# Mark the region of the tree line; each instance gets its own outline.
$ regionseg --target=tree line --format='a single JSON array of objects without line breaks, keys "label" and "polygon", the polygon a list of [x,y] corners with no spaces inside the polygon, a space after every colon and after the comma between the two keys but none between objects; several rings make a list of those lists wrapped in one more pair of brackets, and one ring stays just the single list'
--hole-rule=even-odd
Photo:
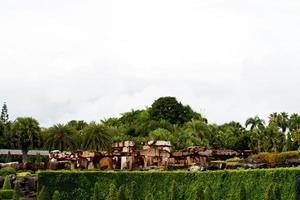
[{"label": "tree line", "polygon": [[29,149],[62,150],[110,150],[112,143],[127,140],[132,140],[139,146],[143,140],[170,140],[174,149],[182,149],[191,146],[202,146],[210,148],[241,150],[249,149],[260,151],[284,151],[297,150],[300,145],[300,115],[283,112],[270,114],[267,122],[257,116],[250,117],[244,124],[234,121],[222,124],[217,124],[209,123],[207,119],[199,113],[194,111],[190,106],[184,105],[174,97],[161,97],[153,102],[152,106],[139,110],[133,110],[123,113],[120,117],[104,119],[98,122],[95,121],[88,123],[82,120],[72,120],[64,124],[60,123],[49,127],[41,127],[38,121],[31,117],[19,117],[12,121],[9,117],[7,106],[4,102],[2,109],[0,119],[0,149],[23,149],[23,159],[25,159]]}]

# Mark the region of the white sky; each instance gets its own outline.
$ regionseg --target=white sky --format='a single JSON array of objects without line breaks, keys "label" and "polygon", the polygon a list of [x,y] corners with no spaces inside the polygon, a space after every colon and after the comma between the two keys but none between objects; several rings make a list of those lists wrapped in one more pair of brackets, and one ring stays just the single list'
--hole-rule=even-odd
[{"label": "white sky", "polygon": [[151,105],[154,100],[161,96],[176,96],[182,103],[191,105],[193,109],[205,115],[210,122],[221,123],[232,120],[244,122],[247,117],[257,115],[264,117],[274,111],[300,112],[300,78],[300,0],[292,0],[153,0],[149,1],[137,0],[69,0],[34,0],[1,0],[0,5],[0,103],[7,102],[11,119],[20,116],[31,116],[39,120],[45,126],[74,119],[97,120],[118,115],[123,112]]}]

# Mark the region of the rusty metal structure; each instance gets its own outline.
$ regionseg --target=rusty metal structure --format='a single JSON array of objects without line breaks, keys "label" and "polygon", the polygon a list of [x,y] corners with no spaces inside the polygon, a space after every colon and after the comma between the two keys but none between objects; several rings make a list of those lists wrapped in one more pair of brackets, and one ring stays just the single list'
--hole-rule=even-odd
[{"label": "rusty metal structure", "polygon": [[123,141],[112,145],[112,151],[78,151],[68,152],[52,151],[49,155],[49,169],[56,169],[62,168],[73,169],[92,169],[96,168],[118,170],[126,169],[131,170],[148,170],[154,168],[162,168],[167,169],[171,166],[180,166],[187,167],[196,164],[204,164],[209,163],[213,160],[223,160],[234,157],[246,158],[253,152],[249,151],[220,150],[216,149],[207,149],[203,147],[191,147],[181,150],[171,151],[171,141],[147,141],[143,143],[141,148],[136,148],[136,147],[133,141]]}]

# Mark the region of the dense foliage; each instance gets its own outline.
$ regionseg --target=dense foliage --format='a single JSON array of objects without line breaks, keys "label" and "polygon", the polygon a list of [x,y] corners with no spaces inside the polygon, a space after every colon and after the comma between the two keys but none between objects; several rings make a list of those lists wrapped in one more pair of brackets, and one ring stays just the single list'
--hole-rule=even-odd
[{"label": "dense foliage", "polygon": [[81,120],[72,120],[65,124],[56,124],[48,128],[40,127],[39,123],[34,119],[30,117],[19,117],[13,121],[9,120],[8,109],[5,103],[1,112],[0,123],[0,148],[18,148],[23,150],[25,160],[28,149],[91,150],[109,150],[111,143],[126,140],[133,140],[138,146],[143,141],[152,139],[157,140],[171,140],[174,149],[180,149],[192,146],[202,146],[210,148],[218,148],[240,150],[249,149],[261,152],[289,151],[298,149],[300,146],[300,115],[296,114],[280,113],[271,113],[266,123],[266,121],[256,116],[247,119],[244,125],[234,121],[218,125],[209,123],[207,119],[199,113],[195,112],[190,106],[184,105],[174,97],[162,97],[154,101],[151,106],[140,110],[132,110],[123,114],[118,118],[110,118],[95,122],[88,123]]},{"label": "dense foliage", "polygon": [[300,198],[300,190],[299,186],[300,182],[300,170],[295,168],[280,168],[278,169],[217,171],[192,173],[190,172],[121,172],[79,171],[43,171],[39,173],[38,189],[44,191],[46,188],[50,194],[57,190],[60,194],[61,199],[69,200],[90,200],[92,196],[95,199],[130,199],[134,200],[147,199],[155,199],[159,200],[174,199],[195,200],[205,196],[205,199],[222,199],[227,200],[246,199],[253,200],[269,198],[274,199],[294,200]]}]

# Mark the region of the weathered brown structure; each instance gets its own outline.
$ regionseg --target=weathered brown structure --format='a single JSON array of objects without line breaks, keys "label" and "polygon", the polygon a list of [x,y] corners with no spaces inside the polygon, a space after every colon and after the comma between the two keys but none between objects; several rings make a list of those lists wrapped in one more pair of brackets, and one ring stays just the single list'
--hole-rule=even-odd
[{"label": "weathered brown structure", "polygon": [[141,148],[136,148],[133,141],[123,141],[112,145],[113,150],[111,152],[103,151],[91,152],[93,151],[82,151],[66,152],[52,151],[49,155],[49,168],[52,169],[62,168],[79,169],[92,169],[96,168],[105,169],[112,169],[116,170],[120,169],[137,170],[148,170],[154,168],[166,168],[179,165],[185,167],[195,164],[206,164],[213,160],[223,160],[234,157],[248,157],[251,151],[218,150],[214,149],[207,149],[203,147],[190,147],[186,149],[171,152],[171,145],[170,141],[147,141],[143,143]]}]

